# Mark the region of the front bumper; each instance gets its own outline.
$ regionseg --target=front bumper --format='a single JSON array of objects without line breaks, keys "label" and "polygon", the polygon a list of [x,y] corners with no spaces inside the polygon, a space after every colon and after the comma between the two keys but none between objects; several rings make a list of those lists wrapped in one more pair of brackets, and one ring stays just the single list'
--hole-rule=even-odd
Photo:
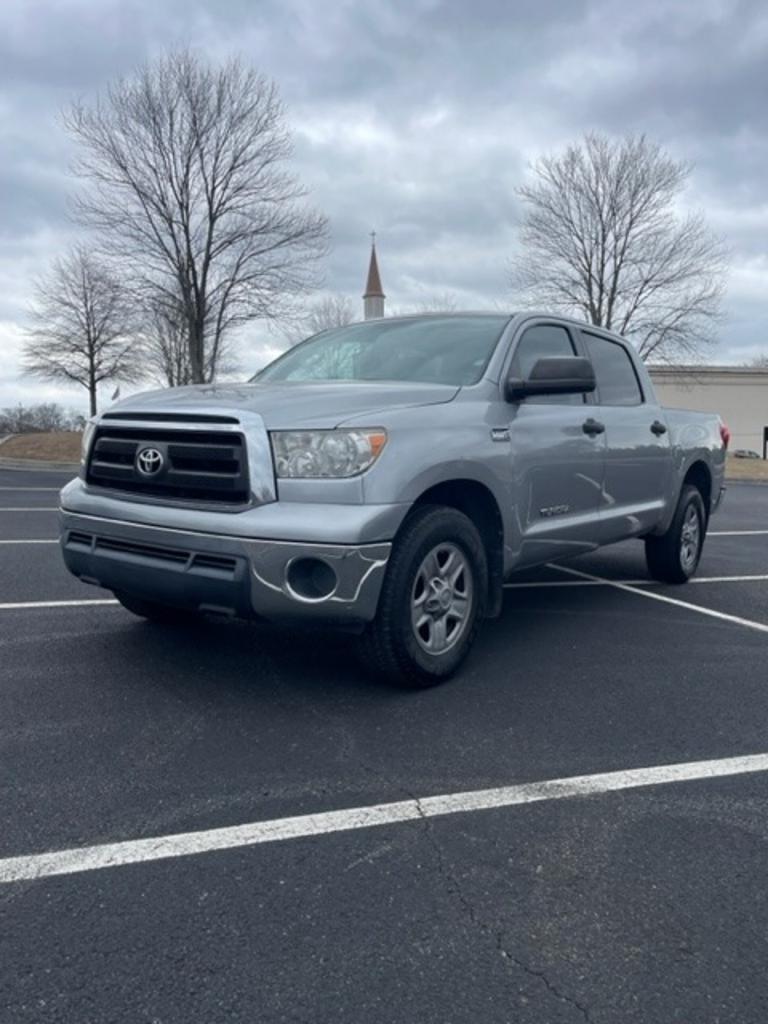
[{"label": "front bumper", "polygon": [[87,582],[173,606],[238,616],[283,620],[305,620],[357,625],[373,620],[391,547],[391,542],[349,544],[249,538],[143,524],[78,512],[64,507],[60,511],[61,547],[65,563],[72,573]]}]

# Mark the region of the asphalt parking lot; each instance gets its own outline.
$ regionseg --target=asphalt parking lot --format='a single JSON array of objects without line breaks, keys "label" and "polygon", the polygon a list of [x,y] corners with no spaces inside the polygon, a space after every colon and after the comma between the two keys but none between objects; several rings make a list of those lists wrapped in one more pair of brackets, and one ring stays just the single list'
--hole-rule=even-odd
[{"label": "asphalt parking lot", "polygon": [[235,623],[166,628],[145,624],[65,573],[56,544],[56,473],[0,471],[0,1015],[3,1024],[30,1022],[183,1024],[239,1021],[314,1024],[557,1022],[764,1023],[768,1018],[768,799],[768,487],[734,484],[711,527],[697,581],[681,589],[650,584],[637,542],[525,576],[507,590],[503,617],[486,625],[471,659],[455,681],[434,690],[405,694],[365,678],[343,637]]}]

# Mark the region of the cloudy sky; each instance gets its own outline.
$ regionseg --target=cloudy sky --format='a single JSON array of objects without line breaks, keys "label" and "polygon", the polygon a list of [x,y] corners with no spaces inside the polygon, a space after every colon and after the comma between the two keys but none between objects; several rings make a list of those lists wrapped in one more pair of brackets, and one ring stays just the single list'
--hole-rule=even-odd
[{"label": "cloudy sky", "polygon": [[[768,350],[768,8],[764,0],[539,0],[135,0],[0,0],[0,405],[53,399],[84,408],[81,393],[20,379],[19,357],[32,281],[74,236],[66,200],[77,184],[68,171],[72,154],[58,117],[72,97],[93,97],[112,78],[170,47],[188,45],[215,61],[236,52],[278,81],[295,138],[295,169],[331,222],[332,248],[325,269],[326,289],[358,299],[364,287],[369,230],[376,228],[384,288],[391,306],[408,306],[451,292],[462,307],[511,306],[507,265],[515,246],[521,211],[513,193],[538,155],[561,148],[585,131],[644,132],[695,167],[684,203],[705,212],[712,227],[726,238],[733,255],[724,326],[711,362],[741,362]],[[255,370],[272,344],[257,326],[241,340],[243,371]]]}]

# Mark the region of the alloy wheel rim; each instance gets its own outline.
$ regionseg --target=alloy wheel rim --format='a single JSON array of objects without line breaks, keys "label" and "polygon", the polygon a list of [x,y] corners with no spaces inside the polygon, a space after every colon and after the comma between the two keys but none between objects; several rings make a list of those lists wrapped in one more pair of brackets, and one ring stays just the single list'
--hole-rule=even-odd
[{"label": "alloy wheel rim", "polygon": [[698,557],[701,539],[701,526],[699,516],[695,507],[692,503],[687,509],[684,516],[681,534],[680,553],[680,559],[683,569],[688,572],[694,568]]},{"label": "alloy wheel rim", "polygon": [[445,542],[434,546],[422,561],[416,574],[411,594],[411,621],[415,639],[424,652],[433,656],[441,655],[455,647],[465,633],[471,617],[474,604],[474,591],[472,570],[467,556],[456,544]]}]

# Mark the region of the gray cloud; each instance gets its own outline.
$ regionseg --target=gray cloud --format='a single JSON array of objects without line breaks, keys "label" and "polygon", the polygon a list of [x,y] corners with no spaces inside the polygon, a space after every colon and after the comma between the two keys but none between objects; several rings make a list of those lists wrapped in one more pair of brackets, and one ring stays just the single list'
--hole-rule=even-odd
[{"label": "gray cloud", "polygon": [[[768,198],[766,194],[768,62],[768,11],[759,0],[645,0],[644,5],[619,5],[609,0],[443,0],[338,0],[323,4],[306,0],[6,0],[0,6],[0,346],[7,352],[0,387],[0,406],[9,399],[31,277],[65,246],[74,230],[67,217],[69,146],[57,116],[73,95],[93,96],[111,80],[169,46],[189,45],[216,60],[235,51],[278,80],[295,134],[295,168],[331,221],[334,246],[326,267],[326,288],[356,297],[362,293],[370,228],[377,228],[384,285],[392,304],[400,306],[451,290],[471,306],[510,302],[505,269],[515,245],[519,208],[513,193],[531,160],[589,130],[646,132],[695,166],[688,201],[706,212],[732,248],[735,261],[718,359],[740,359],[768,346]],[[254,362],[271,335],[255,326],[243,335],[244,369]]]}]

